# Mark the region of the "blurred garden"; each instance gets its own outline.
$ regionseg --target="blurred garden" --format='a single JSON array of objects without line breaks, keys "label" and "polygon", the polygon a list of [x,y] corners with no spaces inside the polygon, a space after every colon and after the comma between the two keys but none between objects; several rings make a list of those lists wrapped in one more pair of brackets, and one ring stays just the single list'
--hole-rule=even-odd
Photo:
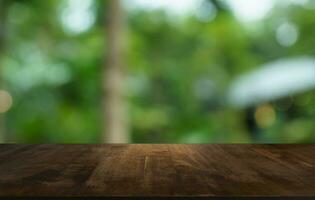
[{"label": "blurred garden", "polygon": [[257,0],[253,1],[241,0],[67,0],[0,0],[0,142],[12,143],[105,143],[109,142],[128,143],[311,143],[315,141],[315,0]]}]

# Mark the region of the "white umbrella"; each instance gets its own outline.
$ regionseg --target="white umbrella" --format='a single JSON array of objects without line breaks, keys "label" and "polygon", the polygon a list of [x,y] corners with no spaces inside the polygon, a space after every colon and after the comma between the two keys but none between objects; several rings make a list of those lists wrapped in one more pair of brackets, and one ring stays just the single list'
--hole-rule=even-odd
[{"label": "white umbrella", "polygon": [[279,60],[262,66],[255,71],[244,75],[238,78],[232,85],[228,93],[228,101],[233,105],[239,107],[244,107],[278,99],[315,88],[315,59],[307,57],[301,57],[299,58]]}]

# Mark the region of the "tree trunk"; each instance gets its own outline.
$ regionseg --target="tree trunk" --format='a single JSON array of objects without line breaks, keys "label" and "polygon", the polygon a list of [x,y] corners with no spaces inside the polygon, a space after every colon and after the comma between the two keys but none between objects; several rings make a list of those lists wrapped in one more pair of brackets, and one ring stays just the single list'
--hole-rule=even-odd
[{"label": "tree trunk", "polygon": [[124,73],[122,60],[123,54],[123,23],[123,12],[120,0],[109,0],[107,5],[108,7],[106,23],[107,39],[107,58],[105,64],[103,68],[103,82],[102,80],[104,96],[102,101],[104,117],[103,118],[103,143],[129,143],[129,134],[128,129],[127,116],[126,103],[124,95]]}]

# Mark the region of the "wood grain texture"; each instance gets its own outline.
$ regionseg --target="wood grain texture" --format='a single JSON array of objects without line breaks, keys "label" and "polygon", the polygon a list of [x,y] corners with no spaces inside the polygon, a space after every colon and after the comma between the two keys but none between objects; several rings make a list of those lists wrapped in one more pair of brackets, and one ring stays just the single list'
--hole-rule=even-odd
[{"label": "wood grain texture", "polygon": [[135,145],[0,145],[0,197],[78,197],[143,196],[160,196],[179,197],[183,196],[204,197],[297,197],[304,196],[315,197],[315,145],[148,145],[139,144]]}]

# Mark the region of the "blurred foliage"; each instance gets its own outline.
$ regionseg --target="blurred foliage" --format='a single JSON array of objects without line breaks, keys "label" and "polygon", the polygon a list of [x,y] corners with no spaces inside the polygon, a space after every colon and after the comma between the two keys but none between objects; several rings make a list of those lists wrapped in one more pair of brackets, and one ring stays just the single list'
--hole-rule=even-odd
[{"label": "blurred foliage", "polygon": [[[276,120],[271,126],[263,128],[255,128],[260,137],[253,137],[250,129],[246,123],[247,114],[246,109],[236,108],[226,105],[226,92],[233,80],[242,74],[254,70],[262,64],[284,57],[291,57],[304,55],[315,56],[315,21],[314,14],[315,10],[298,5],[276,6],[265,20],[248,25],[239,22],[230,9],[216,1],[206,0],[216,7],[216,16],[210,20],[201,20],[194,15],[179,18],[171,17],[164,10],[126,10],[126,25],[127,51],[124,59],[126,64],[126,91],[129,105],[132,142],[141,143],[238,143],[261,142],[275,143],[310,142],[315,141],[315,103],[312,90],[288,98],[293,99],[289,109],[278,108],[282,102],[269,102],[276,110]],[[106,12],[104,1],[92,1],[95,20],[87,30],[74,33],[66,29],[62,21],[62,14],[69,0],[2,0],[0,6],[7,8],[5,46],[1,54],[1,74],[4,84],[1,88],[10,92],[14,101],[12,108],[5,114],[5,125],[9,141],[39,143],[98,143],[101,131],[101,71],[106,51],[104,16]],[[275,36],[275,32],[280,25],[287,21],[295,24],[300,33],[296,44],[289,46],[281,46]]]}]

